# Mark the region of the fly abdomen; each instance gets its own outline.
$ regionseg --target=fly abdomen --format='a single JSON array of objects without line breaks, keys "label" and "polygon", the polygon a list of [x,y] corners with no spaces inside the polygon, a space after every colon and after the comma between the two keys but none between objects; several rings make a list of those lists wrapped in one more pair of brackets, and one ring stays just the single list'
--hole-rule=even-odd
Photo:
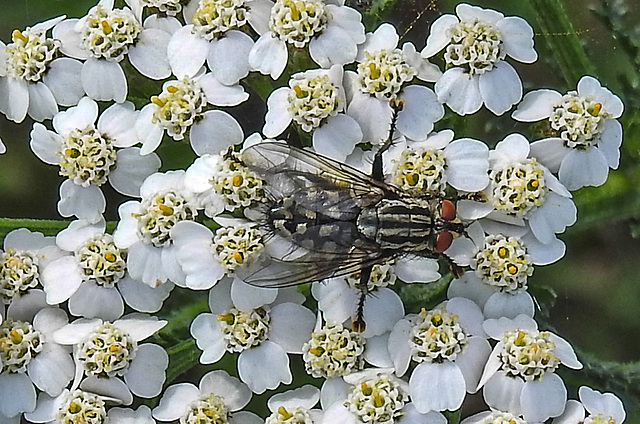
[{"label": "fly abdomen", "polygon": [[368,208],[363,209],[357,219],[357,226],[362,235],[376,242],[382,249],[397,250],[408,252],[433,251],[435,239],[433,206],[428,200],[420,199],[403,199],[393,200],[383,199],[375,205]]}]

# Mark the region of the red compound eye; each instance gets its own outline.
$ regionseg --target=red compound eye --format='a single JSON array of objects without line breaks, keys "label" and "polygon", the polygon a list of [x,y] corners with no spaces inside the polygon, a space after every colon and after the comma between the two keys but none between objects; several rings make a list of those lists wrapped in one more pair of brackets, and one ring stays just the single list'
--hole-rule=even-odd
[{"label": "red compound eye", "polygon": [[441,204],[441,216],[444,220],[451,221],[455,219],[456,217],[456,210],[455,206],[453,202],[449,200],[443,200]]},{"label": "red compound eye", "polygon": [[438,254],[443,252],[449,248],[453,240],[453,236],[452,233],[448,232],[443,232],[437,235],[436,242],[435,250]]}]

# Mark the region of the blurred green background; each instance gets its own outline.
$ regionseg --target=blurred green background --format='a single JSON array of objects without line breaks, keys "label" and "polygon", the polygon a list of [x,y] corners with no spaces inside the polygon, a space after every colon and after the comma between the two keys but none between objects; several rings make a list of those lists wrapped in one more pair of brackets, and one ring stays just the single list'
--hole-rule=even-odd
[{"label": "blurred green background", "polygon": [[[611,172],[608,182],[600,188],[585,188],[575,193],[579,222],[560,236],[567,245],[567,255],[560,263],[536,269],[531,284],[541,308],[537,317],[572,343],[579,351],[587,366],[582,371],[562,374],[570,384],[569,396],[575,398],[578,384],[588,384],[600,391],[613,391],[624,399],[628,414],[627,423],[640,424],[637,400],[640,395],[640,266],[640,148],[640,0],[568,0],[484,0],[473,3],[499,10],[505,14],[522,16],[534,26],[536,46],[540,59],[532,65],[514,64],[525,84],[525,91],[541,88],[552,88],[562,92],[575,89],[578,79],[585,74],[593,75],[624,100],[626,110],[621,120],[625,131],[619,170]],[[28,146],[31,121],[16,125],[0,116],[0,136],[7,147],[7,153],[0,156],[0,217],[58,219],[56,205],[60,180],[55,167],[45,165],[32,154]],[[370,10],[366,20],[370,31],[381,19],[395,23],[404,41],[412,41],[418,50],[423,49],[429,26],[440,14],[453,12],[456,1],[389,0],[367,4],[353,4]],[[0,37],[7,44],[11,39],[11,32],[61,14],[71,17],[81,17],[95,2],[83,0],[3,0]],[[499,118],[483,111],[464,119],[452,118],[439,124],[441,128],[454,127],[457,137],[472,136],[494,144],[512,132],[520,132],[532,138],[531,126],[513,122],[508,113]],[[241,122],[247,135],[260,130],[264,107],[255,95],[254,101],[231,111]],[[189,163],[193,158],[188,147],[172,144],[162,147],[163,170]],[[116,220],[117,206],[124,198],[104,187],[109,197],[107,219]]]}]

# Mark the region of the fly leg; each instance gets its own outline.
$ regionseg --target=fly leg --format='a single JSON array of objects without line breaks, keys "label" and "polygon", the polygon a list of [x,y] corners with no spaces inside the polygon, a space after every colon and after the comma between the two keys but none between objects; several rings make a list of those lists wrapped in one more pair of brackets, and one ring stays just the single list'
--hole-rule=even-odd
[{"label": "fly leg", "polygon": [[358,286],[359,291],[360,289],[360,296],[358,302],[356,314],[356,318],[353,320],[352,325],[353,329],[358,332],[364,332],[366,328],[366,324],[363,318],[363,313],[364,305],[366,298],[368,294],[368,284],[372,269],[373,265],[369,265],[362,269]]},{"label": "fly leg", "polygon": [[402,111],[405,102],[401,100],[391,100],[389,103],[393,113],[388,135],[387,139],[377,152],[375,153],[372,169],[372,178],[378,181],[383,181],[384,177],[383,172],[383,166],[382,157],[384,152],[391,146],[393,139],[397,121],[399,112]]}]

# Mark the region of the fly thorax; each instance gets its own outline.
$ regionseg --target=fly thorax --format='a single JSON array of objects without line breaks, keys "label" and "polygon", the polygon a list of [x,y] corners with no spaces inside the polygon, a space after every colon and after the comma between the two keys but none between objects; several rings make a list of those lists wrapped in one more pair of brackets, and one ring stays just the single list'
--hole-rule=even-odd
[{"label": "fly thorax", "polygon": [[6,68],[8,76],[34,83],[40,81],[47,70],[50,63],[54,58],[61,44],[59,40],[46,37],[45,31],[28,28],[22,31],[15,29],[12,34],[12,38],[13,42],[7,45],[6,50]]},{"label": "fly thorax", "polygon": [[363,354],[365,345],[365,340],[359,332],[346,328],[341,324],[325,324],[323,327],[313,332],[309,341],[303,345],[303,358],[307,373],[316,378],[329,378],[340,377],[362,369],[364,362]]},{"label": "fly thorax", "polygon": [[553,130],[557,131],[565,146],[573,149],[585,150],[598,141],[600,132],[602,132],[605,122],[612,116],[603,109],[603,105],[591,98],[579,96],[576,92],[569,92],[562,97],[562,102],[554,107],[549,119],[550,125]]},{"label": "fly thorax", "polygon": [[429,201],[422,199],[403,199],[395,200],[383,199],[374,206],[363,209],[357,219],[357,228],[364,236],[373,240],[383,249],[419,252],[428,250],[432,251],[434,247],[435,225],[434,208]]},{"label": "fly thorax", "polygon": [[517,329],[505,332],[502,340],[503,344],[503,349],[499,354],[499,358],[502,363],[501,368],[510,376],[515,377],[519,377],[527,381],[536,380],[540,380],[548,372],[553,372],[560,365],[560,360],[554,353],[555,345],[550,339],[550,333],[545,331]]},{"label": "fly thorax", "polygon": [[358,65],[357,72],[357,80],[359,84],[361,92],[375,96],[379,99],[384,100],[395,99],[405,83],[409,82],[413,79],[415,72],[404,60],[402,53],[399,49],[389,50],[383,49],[373,53],[365,51],[365,59]]},{"label": "fly thorax", "polygon": [[270,314],[268,308],[264,307],[260,307],[249,312],[241,311],[235,308],[230,309],[224,313],[216,316],[221,331],[226,344],[226,350],[229,352],[242,352],[248,349],[259,345],[268,338],[271,322]]},{"label": "fly thorax", "polygon": [[0,325],[0,365],[2,365],[0,372],[19,373],[23,374],[27,371],[27,367],[30,363],[43,349],[43,335],[28,322],[15,320],[7,317]]},{"label": "fly thorax", "polygon": [[269,23],[269,27],[273,35],[277,38],[285,42],[293,44],[297,48],[303,48],[313,37],[322,33],[326,28],[331,15],[326,6],[322,0],[277,0],[272,8]]},{"label": "fly thorax", "polygon": [[36,287],[39,282],[38,256],[28,251],[19,250],[9,247],[5,253],[0,253],[0,301],[4,304],[8,305],[15,299],[26,293],[32,288]]},{"label": "fly thorax", "polygon": [[97,395],[80,390],[75,390],[67,395],[58,408],[54,423],[63,424],[102,424],[106,419],[106,408],[104,400]]},{"label": "fly thorax", "polygon": [[131,11],[127,9],[120,9],[106,10],[99,5],[92,13],[87,16],[83,23],[81,31],[81,38],[83,47],[96,59],[104,59],[117,62],[121,61],[128,52],[129,48],[133,46],[142,30],[142,28]]},{"label": "fly thorax", "polygon": [[153,113],[152,122],[161,126],[176,141],[184,139],[186,131],[198,120],[203,117],[203,108],[206,104],[206,99],[204,92],[199,83],[192,79],[186,76],[181,80],[177,80],[165,85],[160,95],[151,97],[151,102],[158,106]]},{"label": "fly thorax", "polygon": [[247,23],[247,8],[244,0],[200,0],[199,6],[194,15],[192,21],[194,25],[194,32],[198,34],[205,39],[210,40],[214,38],[223,36],[227,31],[240,28]]}]

